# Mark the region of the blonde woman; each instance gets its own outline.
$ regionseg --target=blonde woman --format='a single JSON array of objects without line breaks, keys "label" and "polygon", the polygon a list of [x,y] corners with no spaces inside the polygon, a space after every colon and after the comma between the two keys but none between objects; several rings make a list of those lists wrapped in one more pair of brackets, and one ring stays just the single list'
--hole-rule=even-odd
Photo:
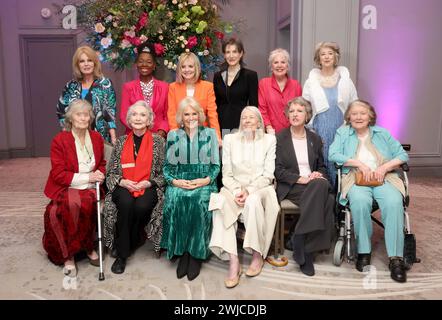
[{"label": "blonde woman", "polygon": [[103,76],[101,65],[96,52],[91,48],[87,46],[82,46],[77,49],[73,56],[72,65],[74,78],[66,84],[58,101],[57,108],[57,114],[60,125],[63,129],[66,114],[69,104],[76,99],[86,99],[92,106],[95,120],[92,124],[92,128],[99,132],[106,141],[115,144],[116,140],[116,125],[115,121],[116,107],[116,98],[114,89],[111,80]]},{"label": "blonde woman", "polygon": [[213,84],[207,81],[201,80],[201,66],[198,57],[192,53],[183,53],[179,58],[176,75],[176,82],[174,82],[169,85],[168,99],[168,110],[167,114],[170,130],[177,129],[179,125],[176,120],[177,109],[182,99],[186,97],[193,97],[198,102],[202,109],[206,119],[202,125],[214,129],[217,135],[219,144],[221,141],[221,136],[218,118],[216,102]]}]

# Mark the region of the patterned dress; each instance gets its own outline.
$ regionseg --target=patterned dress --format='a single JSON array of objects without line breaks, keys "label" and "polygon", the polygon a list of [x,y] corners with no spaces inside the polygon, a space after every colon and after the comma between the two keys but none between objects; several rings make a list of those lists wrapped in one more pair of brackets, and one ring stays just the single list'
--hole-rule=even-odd
[{"label": "patterned dress", "polygon": [[[110,79],[104,77],[100,79],[95,79],[88,92],[86,95],[85,100],[89,101],[92,104],[95,117],[93,129],[99,132],[106,141],[111,142],[109,131],[109,129],[116,129],[115,117],[116,111],[116,95]],[[75,80],[71,80],[65,86],[57,104],[57,114],[61,128],[64,126],[64,121],[68,106],[74,100],[82,98],[82,89],[81,82]]]},{"label": "patterned dress", "polygon": [[[174,255],[181,255],[187,252],[194,258],[205,260],[210,255],[209,244],[212,228],[212,213],[208,209],[210,194],[217,191],[216,178],[220,169],[218,144],[215,129],[199,127],[197,135],[190,139],[183,129],[169,132],[167,142],[167,149],[165,165],[163,170],[167,185],[163,214],[163,233],[160,247],[167,249],[167,256],[170,260]],[[191,190],[183,189],[172,185],[172,179],[184,179],[189,180],[208,177],[212,181],[206,186]]]},{"label": "patterned dress", "polygon": [[[107,166],[106,181],[108,191],[105,198],[104,215],[104,222],[103,236],[105,245],[111,249],[113,248],[118,210],[115,204],[112,200],[112,193],[118,185],[119,182],[122,177],[121,156],[124,144],[127,138],[127,134],[118,138],[110,160]],[[156,252],[160,250],[160,243],[162,232],[162,216],[164,197],[164,187],[165,183],[162,171],[164,160],[164,153],[165,143],[163,138],[155,134],[153,136],[153,147],[152,164],[150,180],[154,180],[157,185],[157,193],[158,201],[152,212],[150,220],[145,229],[148,239],[152,241]]]},{"label": "patterned dress", "polygon": [[327,173],[330,181],[333,187],[335,185],[336,177],[336,170],[333,163],[328,161],[328,153],[329,147],[332,143],[334,139],[337,129],[343,124],[344,120],[342,111],[338,108],[338,84],[331,88],[323,88],[330,107],[327,111],[317,114],[313,122],[313,127],[317,134],[321,137],[323,142],[323,146],[324,162],[327,169]]}]

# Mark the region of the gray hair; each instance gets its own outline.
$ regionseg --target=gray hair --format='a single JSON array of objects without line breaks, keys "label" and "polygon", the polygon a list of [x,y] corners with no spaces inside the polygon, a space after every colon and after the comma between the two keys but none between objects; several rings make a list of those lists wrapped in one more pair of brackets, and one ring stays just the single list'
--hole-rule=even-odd
[{"label": "gray hair", "polygon": [[73,113],[74,113],[81,109],[86,109],[89,113],[90,118],[89,123],[89,127],[90,129],[92,123],[93,123],[95,116],[92,105],[86,100],[82,99],[74,99],[69,105],[66,114],[65,113],[64,127],[66,131],[71,131],[72,127],[72,117]]},{"label": "gray hair", "polygon": [[[240,119],[241,119],[245,111],[249,111],[253,112],[258,119],[258,126],[256,132],[256,138],[259,139],[263,137],[264,133],[264,122],[261,114],[258,108],[254,106],[246,106],[242,111],[240,117]],[[239,133],[244,133],[242,121],[240,120]]]},{"label": "gray hair", "polygon": [[191,97],[185,97],[179,103],[176,115],[176,120],[178,124],[178,125],[182,126],[183,124],[183,117],[184,109],[189,106],[193,109],[198,113],[198,124],[201,125],[205,122],[206,118],[206,117],[202,108],[198,101],[195,98]]},{"label": "gray hair", "polygon": [[289,101],[286,106],[284,112],[287,118],[288,118],[289,111],[291,106],[294,105],[299,105],[303,107],[304,107],[306,114],[306,120],[305,118],[306,123],[310,122],[311,119],[313,115],[312,107],[310,102],[301,96],[299,96]]},{"label": "gray hair", "polygon": [[126,119],[127,126],[131,129],[132,129],[132,127],[129,120],[132,116],[133,110],[136,106],[143,106],[146,110],[148,114],[148,121],[147,128],[149,129],[153,126],[154,122],[154,114],[151,107],[150,107],[148,103],[143,100],[138,100],[140,101],[136,101],[133,105],[132,104],[129,108],[127,112]]},{"label": "gray hair", "polygon": [[289,71],[291,63],[289,52],[287,50],[280,48],[278,48],[270,52],[268,60],[270,71],[272,68],[272,64],[275,59],[277,55],[282,55],[287,62]]}]

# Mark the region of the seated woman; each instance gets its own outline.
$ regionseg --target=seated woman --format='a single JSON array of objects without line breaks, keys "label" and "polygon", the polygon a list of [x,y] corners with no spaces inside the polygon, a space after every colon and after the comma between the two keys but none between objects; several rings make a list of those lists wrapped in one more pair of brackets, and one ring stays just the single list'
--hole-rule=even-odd
[{"label": "seated woman", "polygon": [[162,208],[164,196],[163,190],[164,184],[162,169],[164,158],[164,139],[157,135],[151,133],[150,129],[153,124],[153,111],[145,101],[138,101],[129,108],[127,114],[127,124],[133,130],[128,134],[118,138],[110,159],[106,180],[108,191],[105,199],[104,218],[104,237],[106,246],[112,249],[115,245],[117,257],[111,268],[113,273],[120,274],[125,271],[126,261],[133,251],[144,243],[147,230],[147,237],[154,243],[154,250],[159,251],[159,242],[161,238]]},{"label": "seated woman", "polygon": [[275,175],[277,182],[277,193],[279,201],[287,199],[300,207],[300,217],[297,223],[291,240],[294,251],[294,259],[299,265],[302,272],[311,277],[315,274],[313,262],[313,252],[329,249],[332,240],[334,197],[326,175],[326,168],[324,164],[321,137],[304,127],[310,120],[312,116],[312,109],[310,103],[301,96],[289,101],[285,111],[290,126],[277,134],[276,160],[275,167]]},{"label": "seated woman", "polygon": [[213,211],[213,230],[209,247],[221,260],[230,260],[228,277],[224,281],[226,288],[232,288],[237,285],[242,271],[238,257],[236,236],[237,226],[237,220],[243,222],[246,229],[242,248],[252,255],[252,261],[246,273],[247,276],[252,277],[259,275],[261,271],[271,243],[279,210],[279,206],[273,184],[275,164],[275,155],[276,139],[274,135],[264,133],[264,123],[258,108],[249,106],[244,108],[241,114],[241,119],[239,131],[233,134],[229,134],[224,137],[222,162],[223,186],[219,194],[218,208]]},{"label": "seated woman", "polygon": [[[385,241],[388,255],[390,259],[389,266],[392,279],[399,282],[406,282],[406,268],[403,260],[404,238],[404,219],[403,198],[405,191],[402,181],[393,170],[408,160],[408,155],[398,141],[394,139],[386,129],[376,126],[376,113],[373,107],[368,102],[357,100],[350,104],[344,115],[345,120],[347,125],[338,129],[334,141],[330,147],[329,160],[344,166],[342,170],[343,176],[341,184],[341,197],[340,202],[344,205],[349,201],[357,242],[358,256],[355,269],[362,272],[365,266],[370,265],[371,255],[371,239],[372,231],[371,212],[373,199],[377,201],[382,214],[381,218],[385,228]],[[361,172],[365,181],[374,180],[381,182],[381,186],[364,186],[356,185],[356,175],[357,171]]]},{"label": "seated woman", "polygon": [[74,257],[76,253],[85,250],[92,265],[99,266],[99,258],[94,249],[95,234],[97,222],[95,182],[104,182],[105,164],[103,153],[104,144],[103,139],[98,132],[90,130],[91,125],[94,120],[94,115],[91,104],[85,100],[78,99],[71,102],[65,115],[64,126],[65,130],[57,134],[52,141],[50,154],[51,160],[51,169],[44,192],[51,200],[46,209],[44,216],[44,225],[43,246],[52,262],[56,264],[64,264],[63,273],[75,277],[77,273]]},{"label": "seated woman", "polygon": [[211,192],[217,192],[216,179],[220,169],[217,136],[214,129],[202,127],[205,120],[204,111],[194,97],[186,97],[180,102],[176,115],[176,120],[180,125],[180,129],[169,132],[167,139],[167,154],[163,172],[167,183],[166,196],[163,213],[163,232],[161,247],[167,249],[167,256],[170,260],[175,256],[181,256],[177,269],[177,277],[181,278],[187,275],[188,280],[193,280],[199,275],[202,261],[207,259],[210,253],[209,243],[212,226],[212,213],[208,209]]}]

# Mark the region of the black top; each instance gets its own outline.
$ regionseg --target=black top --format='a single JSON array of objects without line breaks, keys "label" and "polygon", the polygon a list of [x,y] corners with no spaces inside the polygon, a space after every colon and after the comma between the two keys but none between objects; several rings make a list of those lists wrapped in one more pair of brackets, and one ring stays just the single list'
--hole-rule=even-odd
[{"label": "black top", "polygon": [[229,129],[231,130],[239,127],[240,121],[240,115],[245,106],[254,106],[258,107],[258,77],[256,72],[245,68],[241,68],[230,87],[226,85],[227,79],[227,71],[223,70],[215,73],[213,81],[219,122],[221,129]]}]

